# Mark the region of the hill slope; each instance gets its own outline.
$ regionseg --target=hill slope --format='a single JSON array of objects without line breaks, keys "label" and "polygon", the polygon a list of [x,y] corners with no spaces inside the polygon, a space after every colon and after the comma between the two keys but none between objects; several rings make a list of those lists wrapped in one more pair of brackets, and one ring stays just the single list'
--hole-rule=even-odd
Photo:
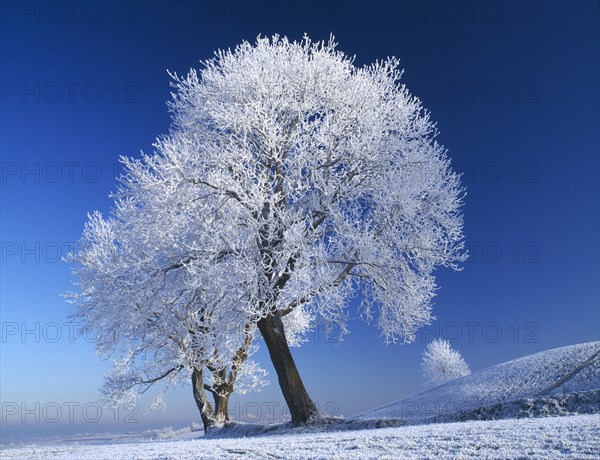
[{"label": "hill slope", "polygon": [[354,416],[360,419],[388,419],[401,420],[408,424],[475,419],[485,419],[600,412],[600,342],[590,342],[540,352],[494,366],[385,406]]}]

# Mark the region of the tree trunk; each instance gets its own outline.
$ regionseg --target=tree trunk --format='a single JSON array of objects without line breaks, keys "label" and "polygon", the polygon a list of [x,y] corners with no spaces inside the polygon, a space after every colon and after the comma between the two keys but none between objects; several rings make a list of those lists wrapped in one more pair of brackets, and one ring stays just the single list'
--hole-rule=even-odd
[{"label": "tree trunk", "polygon": [[194,398],[202,419],[205,433],[206,433],[209,428],[216,425],[216,421],[215,414],[209,400],[208,399],[204,390],[204,382],[202,370],[194,369],[192,373],[192,381]]},{"label": "tree trunk", "polygon": [[278,380],[284,397],[289,408],[293,424],[301,424],[319,416],[317,407],[308,394],[302,381],[294,361],[286,339],[282,320],[279,315],[275,314],[262,319],[257,324],[269,351],[270,357],[278,376]]},{"label": "tree trunk", "polygon": [[213,396],[215,404],[214,412],[217,423],[223,423],[229,421],[228,405],[230,394],[231,396],[232,391],[227,388],[219,392],[220,394],[213,392]]}]

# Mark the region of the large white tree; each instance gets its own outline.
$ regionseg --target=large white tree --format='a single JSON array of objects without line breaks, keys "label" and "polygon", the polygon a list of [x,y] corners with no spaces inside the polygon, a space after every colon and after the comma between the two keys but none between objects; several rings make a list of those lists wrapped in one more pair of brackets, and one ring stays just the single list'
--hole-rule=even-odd
[{"label": "large white tree", "polygon": [[[114,241],[135,238],[140,244],[123,260],[123,277],[137,279],[140,264],[150,264],[156,273],[167,275],[161,288],[175,292],[183,290],[192,297],[171,306],[177,311],[197,302],[210,312],[216,354],[227,363],[249,332],[252,340],[257,327],[267,346],[294,423],[303,423],[319,415],[300,378],[289,348],[289,332],[297,343],[314,319],[337,325],[345,332],[350,300],[357,299],[360,316],[376,323],[387,341],[413,341],[416,330],[431,320],[431,304],[436,288],[433,272],[439,266],[455,268],[463,258],[461,203],[463,192],[443,147],[434,140],[438,132],[419,102],[400,82],[399,60],[392,58],[359,68],[330,41],[314,43],[307,37],[298,43],[276,36],[243,43],[233,50],[221,51],[184,77],[173,74],[172,127],[168,135],[158,138],[155,153],[136,159],[123,159],[127,169],[116,197],[115,219],[120,225]],[[107,283],[92,273],[88,278],[97,289]],[[134,288],[125,302],[137,304]]]},{"label": "large white tree", "polygon": [[429,343],[423,353],[422,362],[422,368],[425,384],[429,386],[436,386],[447,382],[470,374],[470,370],[460,353],[452,348],[449,341],[441,339],[435,339]]}]

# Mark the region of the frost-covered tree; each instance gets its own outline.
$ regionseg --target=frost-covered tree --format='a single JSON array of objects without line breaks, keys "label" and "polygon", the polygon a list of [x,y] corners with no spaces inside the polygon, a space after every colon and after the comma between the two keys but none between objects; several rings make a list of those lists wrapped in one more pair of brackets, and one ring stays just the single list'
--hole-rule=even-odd
[{"label": "frost-covered tree", "polygon": [[[117,240],[133,238],[140,243],[122,260],[124,281],[150,278],[177,298],[176,311],[199,304],[208,309],[211,327],[215,353],[228,363],[241,342],[257,328],[265,342],[294,423],[303,423],[319,415],[305,388],[288,346],[299,343],[316,320],[335,325],[344,333],[351,299],[363,319],[376,322],[387,342],[414,340],[416,330],[431,320],[431,303],[436,287],[433,270],[440,266],[456,268],[463,257],[461,203],[463,192],[443,147],[434,140],[438,132],[419,101],[400,82],[399,61],[393,57],[359,69],[348,56],[337,50],[334,41],[313,43],[307,36],[300,43],[276,36],[269,38],[259,37],[254,45],[244,42],[233,50],[221,51],[184,77],[173,74],[172,125],[169,134],[157,139],[154,153],[137,159],[123,159],[126,172],[116,198],[115,220],[119,222]],[[93,273],[85,275],[94,289],[112,289]],[[125,301],[132,305],[139,304],[133,288]],[[186,323],[178,335],[202,326]],[[181,290],[189,297],[179,302]],[[147,264],[140,274],[139,264]]]},{"label": "frost-covered tree", "polygon": [[423,353],[421,365],[426,386],[436,386],[463,376],[469,375],[471,370],[458,351],[452,349],[449,341],[441,339],[435,339],[429,343]]},{"label": "frost-covered tree", "polygon": [[[77,252],[70,255],[70,260],[76,263],[75,271],[82,293],[69,296],[78,304],[78,311],[74,316],[83,321],[84,329],[95,335],[97,348],[101,355],[116,357],[115,366],[107,375],[102,389],[110,403],[130,402],[156,384],[164,382],[163,391],[156,395],[155,408],[161,403],[164,390],[192,376],[193,392],[205,429],[228,420],[228,400],[235,387],[240,394],[265,386],[266,371],[247,358],[254,351],[252,343],[256,327],[240,310],[227,312],[228,318],[217,317],[224,312],[213,307],[229,294],[222,287],[207,284],[200,288],[192,286],[188,273],[176,264],[164,266],[160,263],[161,252],[156,250],[162,240],[160,232],[147,222],[147,233],[141,233],[127,223],[125,215],[127,206],[119,201],[114,212],[116,217],[105,221],[98,212],[90,216]],[[205,390],[213,395],[214,408],[207,399]],[[234,327],[224,326],[230,320]]]}]

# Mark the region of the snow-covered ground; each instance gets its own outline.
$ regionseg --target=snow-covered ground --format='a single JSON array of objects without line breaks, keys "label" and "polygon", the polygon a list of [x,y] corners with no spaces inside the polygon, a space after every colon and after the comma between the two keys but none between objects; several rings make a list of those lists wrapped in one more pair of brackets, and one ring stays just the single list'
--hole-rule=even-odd
[{"label": "snow-covered ground", "polygon": [[[160,460],[259,458],[305,459],[334,458],[352,459],[505,458],[600,459],[600,342],[591,342],[541,352],[491,367],[419,394],[345,420],[333,418],[303,428],[291,428],[289,424],[271,425],[233,424],[211,432],[205,437],[189,428],[153,430],[138,434],[85,436],[40,443],[26,446],[4,446],[0,452],[1,460],[32,459],[98,460],[111,459]],[[563,415],[559,417],[540,417],[549,415]]]},{"label": "snow-covered ground", "polygon": [[600,420],[598,415],[579,415],[574,416],[492,421],[481,421],[336,432],[293,434],[227,439],[192,439],[109,445],[23,447],[19,449],[2,450],[2,460],[56,460],[142,460],[241,459],[458,459],[475,458],[512,459],[598,459],[600,455]]},{"label": "snow-covered ground", "polygon": [[374,410],[357,415],[361,419],[391,419],[402,420],[410,424],[480,419],[490,419],[600,412],[600,342],[596,341],[548,350],[499,364],[452,381],[435,388],[409,397]]}]

